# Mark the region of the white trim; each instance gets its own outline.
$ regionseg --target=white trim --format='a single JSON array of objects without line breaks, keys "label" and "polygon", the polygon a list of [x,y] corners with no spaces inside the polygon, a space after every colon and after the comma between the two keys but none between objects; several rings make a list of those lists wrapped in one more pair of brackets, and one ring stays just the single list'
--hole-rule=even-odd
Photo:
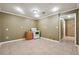
[{"label": "white trim", "polygon": [[43,37],[40,38],[46,40],[59,43],[60,42],[52,39],[50,39]]},{"label": "white trim", "polygon": [[10,12],[0,10],[0,12],[1,12],[13,15],[22,17],[30,19],[32,19],[37,20],[31,17],[21,15]]},{"label": "white trim", "polygon": [[10,41],[0,42],[0,46],[4,44],[14,42],[24,40],[24,38],[21,39],[13,40]]},{"label": "white trim", "polygon": [[[15,42],[20,41],[25,39],[23,37],[22,39],[12,40],[10,41],[0,42],[0,46],[4,44]],[[52,39],[50,39],[43,37],[40,38],[46,40],[59,43],[60,42]]]},{"label": "white trim", "polygon": [[66,26],[64,18],[63,21],[63,27],[64,31],[63,29],[64,34],[64,38],[66,35],[66,27],[65,29]]},{"label": "white trim", "polygon": [[78,56],[79,54],[79,45],[75,45],[78,49]]},{"label": "white trim", "polygon": [[78,56],[79,54],[79,46],[77,46],[78,48]]},{"label": "white trim", "polygon": [[61,21],[59,15],[58,18],[58,29],[59,27],[58,32],[59,38],[58,36],[60,42],[61,37]]},{"label": "white trim", "polygon": [[75,46],[78,48],[78,56],[79,54],[79,45],[76,44]]},{"label": "white trim", "polygon": [[[75,17],[74,21],[75,19],[75,46],[76,44],[76,13],[72,13],[75,15],[74,19]],[[64,27],[63,25],[64,29],[64,37],[66,37],[65,30],[66,32],[65,27],[65,20],[63,18]],[[68,37],[68,36],[67,35],[67,37]]]},{"label": "white trim", "polygon": [[[18,16],[27,18],[37,20],[37,19],[30,17],[24,16],[17,14],[10,12],[0,10],[0,12],[6,13]],[[53,13],[55,14],[50,14],[43,17],[40,17],[40,19],[46,18],[53,15],[60,14],[58,13]],[[75,8],[73,9],[72,9],[65,11],[60,12],[60,13],[64,13],[72,10],[78,9],[79,8]],[[38,19],[39,19],[39,18],[38,17]]]},{"label": "white trim", "polygon": [[[65,26],[65,21],[63,17],[62,20],[59,16],[59,41],[61,41],[61,33],[62,35],[61,30],[61,25],[62,27],[63,25],[63,29]],[[65,32],[64,34],[65,30],[66,29],[62,30],[64,31],[63,34],[64,38],[65,36]],[[62,26],[61,23],[62,21],[63,23],[63,24]]]},{"label": "white trim", "polygon": [[64,37],[71,38],[76,38],[71,36],[66,36]]},{"label": "white trim", "polygon": [[76,13],[74,13],[75,17],[75,46],[76,44]]},{"label": "white trim", "polygon": [[[76,13],[72,13],[75,15],[74,17],[75,19],[74,18],[75,24],[75,44],[76,46]],[[67,37],[68,37],[68,36],[67,35]]]},{"label": "white trim", "polygon": [[59,13],[50,14],[46,16],[39,18],[42,19],[46,18],[50,16],[51,16],[62,13],[68,12],[79,8],[73,8],[75,9],[66,10],[68,11],[63,11]]}]

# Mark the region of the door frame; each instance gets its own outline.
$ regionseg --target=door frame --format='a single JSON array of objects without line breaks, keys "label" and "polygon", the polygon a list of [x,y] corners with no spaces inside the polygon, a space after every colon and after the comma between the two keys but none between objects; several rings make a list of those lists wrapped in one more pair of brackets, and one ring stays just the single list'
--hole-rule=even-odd
[{"label": "door frame", "polygon": [[[61,38],[61,20],[62,20],[64,24],[63,25],[64,30],[62,31],[64,32],[63,35],[65,38],[65,30],[66,32],[65,27],[65,21],[63,17],[62,19],[60,15],[59,18],[59,41],[63,40]],[[74,14],[75,26],[75,45],[77,45],[76,42],[76,13],[71,13]]]}]

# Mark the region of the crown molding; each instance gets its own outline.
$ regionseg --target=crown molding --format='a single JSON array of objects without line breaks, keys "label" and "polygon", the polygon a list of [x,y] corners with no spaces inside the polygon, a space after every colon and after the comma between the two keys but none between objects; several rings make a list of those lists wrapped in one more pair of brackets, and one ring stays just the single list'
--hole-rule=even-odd
[{"label": "crown molding", "polygon": [[21,15],[10,12],[5,11],[1,10],[0,11],[0,12],[13,15],[26,18],[34,20],[37,20],[31,17]]},{"label": "crown molding", "polygon": [[39,18],[41,19],[48,18],[46,17],[53,16],[54,15],[63,13],[67,12],[78,9],[79,8],[75,8],[73,9],[72,9],[60,12],[60,13],[59,12],[57,13],[52,14]]},{"label": "crown molding", "polygon": [[75,8],[70,10],[60,12],[60,13],[59,12],[57,13],[50,14],[46,16],[42,17],[41,17],[37,19],[30,17],[22,15],[17,14],[10,12],[0,10],[0,12],[1,12],[14,15],[26,18],[30,19],[35,20],[43,19],[48,17],[51,16],[58,14],[64,13],[67,12],[77,9],[79,8]]}]

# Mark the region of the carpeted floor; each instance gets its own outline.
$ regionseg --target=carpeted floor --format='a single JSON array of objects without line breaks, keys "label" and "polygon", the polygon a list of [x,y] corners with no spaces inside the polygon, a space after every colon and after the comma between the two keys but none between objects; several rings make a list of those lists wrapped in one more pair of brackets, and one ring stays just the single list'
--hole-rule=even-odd
[{"label": "carpeted floor", "polygon": [[8,43],[1,45],[0,50],[0,55],[77,55],[78,53],[78,49],[74,44],[70,44],[68,41],[68,43],[64,41],[59,42],[57,41],[51,40],[53,41],[48,40],[44,38],[40,38],[42,39],[30,40],[23,40],[14,42]]}]

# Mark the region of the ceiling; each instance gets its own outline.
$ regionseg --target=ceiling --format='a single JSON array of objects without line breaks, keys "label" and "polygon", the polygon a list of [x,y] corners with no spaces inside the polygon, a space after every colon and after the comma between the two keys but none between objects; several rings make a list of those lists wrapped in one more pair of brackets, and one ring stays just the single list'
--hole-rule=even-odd
[{"label": "ceiling", "polygon": [[[23,16],[33,19],[40,19],[50,15],[54,14],[65,11],[71,10],[77,8],[78,8],[78,6],[79,4],[73,3],[0,3],[0,10],[4,12],[4,11],[7,12],[14,13],[14,14]],[[32,11],[33,8],[38,8],[40,12],[38,14],[41,16],[39,17],[34,17],[34,13]],[[55,12],[52,12],[51,9],[55,7],[59,7],[59,11]],[[17,7],[21,8],[24,13],[21,13],[16,10],[15,7]],[[43,14],[43,12],[44,12],[44,13]]]},{"label": "ceiling", "polygon": [[74,12],[73,14],[61,15],[60,18],[61,20],[72,19],[72,20],[75,19],[76,15]]}]

